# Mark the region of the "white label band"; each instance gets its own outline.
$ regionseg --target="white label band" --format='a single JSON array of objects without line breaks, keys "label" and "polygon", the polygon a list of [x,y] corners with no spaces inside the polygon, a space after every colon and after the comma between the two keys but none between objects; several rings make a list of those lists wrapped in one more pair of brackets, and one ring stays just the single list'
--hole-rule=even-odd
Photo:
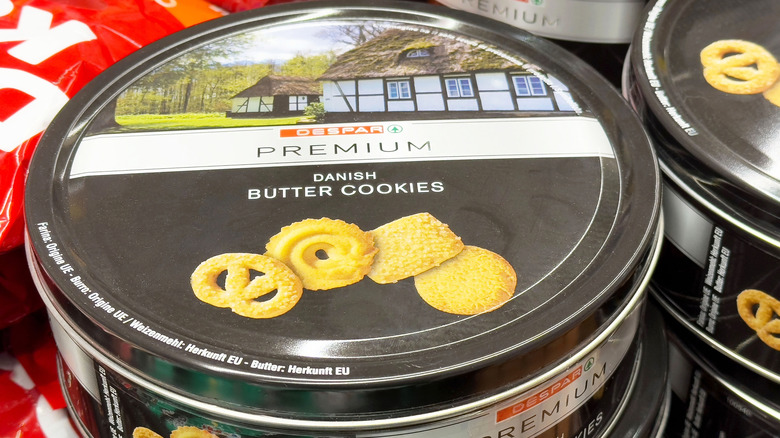
[{"label": "white label band", "polygon": [[498,159],[503,158],[576,157],[615,157],[610,143],[598,120],[584,117],[558,117],[554,118],[534,118],[383,122],[343,125],[300,125],[280,127],[245,128],[96,135],[83,139],[74,158],[70,178],[98,175],[169,172],[176,171],[354,163]]}]

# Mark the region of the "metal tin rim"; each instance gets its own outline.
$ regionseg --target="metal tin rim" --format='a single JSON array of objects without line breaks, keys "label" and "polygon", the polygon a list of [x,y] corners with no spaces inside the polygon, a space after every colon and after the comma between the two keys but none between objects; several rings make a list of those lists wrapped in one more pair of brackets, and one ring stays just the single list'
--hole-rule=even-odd
[{"label": "metal tin rim", "polygon": [[[658,363],[665,364],[668,360],[668,348],[663,319],[657,307],[653,306],[649,296],[644,306],[644,315],[639,336],[642,340],[640,347],[640,353],[637,357],[637,380],[632,382],[633,387],[623,406],[624,411],[602,436],[605,437],[619,437],[630,435],[635,438],[660,438],[665,428],[669,412],[671,393],[671,387],[669,383],[669,372],[667,367],[652,366]],[[633,415],[631,419],[642,418],[639,422],[626,421],[625,413],[633,414],[642,413],[638,415]],[[659,379],[663,383],[662,387],[657,387]]]},{"label": "metal tin rim", "polygon": [[[701,367],[711,378],[766,416],[780,423],[780,411],[777,406],[771,406],[758,399],[762,395],[753,393],[748,386],[754,384],[746,380],[755,376],[748,376],[744,373],[756,372],[759,377],[765,377],[777,383],[777,376],[766,375],[738,358],[708,342],[700,342],[704,339],[694,331],[672,311],[666,307],[666,303],[653,291],[651,286],[651,296],[666,310],[666,314],[671,316],[675,324],[680,324],[685,331],[686,336],[695,335],[695,341],[702,344],[701,348],[715,347],[715,351],[697,354],[698,350],[695,345],[693,351],[688,343],[680,348],[684,350],[683,354],[686,358]],[[736,384],[734,378],[738,377],[719,371],[707,355],[712,353],[719,354],[724,353],[733,364],[739,367],[744,367],[741,372],[744,379]],[[680,345],[683,340],[678,336],[682,333],[678,330],[670,330],[671,336],[675,338]]]},{"label": "metal tin rim", "polygon": [[[65,331],[85,352],[104,363],[121,376],[148,390],[158,393],[185,406],[189,406],[204,412],[211,412],[223,418],[272,427],[290,427],[306,430],[320,430],[324,431],[341,429],[360,430],[414,425],[442,419],[455,417],[487,407],[520,394],[544,383],[567,369],[574,363],[584,358],[597,347],[608,340],[630,314],[638,309],[645,300],[650,281],[650,276],[657,261],[662,240],[659,236],[655,243],[643,278],[629,302],[621,309],[617,318],[584,347],[553,368],[520,385],[497,394],[461,405],[427,413],[399,417],[359,421],[317,421],[275,417],[241,412],[234,409],[217,406],[187,397],[146,380],[130,371],[85,340],[84,336],[67,321],[60,312],[50,312]],[[33,276],[36,286],[48,290],[39,277],[39,271]],[[45,305],[51,309],[57,309],[48,296],[42,295]],[[37,265],[31,264],[37,272]]]},{"label": "metal tin rim", "polygon": [[691,333],[695,334],[697,339],[703,342],[735,362],[740,364],[751,371],[775,382],[780,383],[780,376],[762,367],[718,343],[705,334],[699,327],[686,320],[663,296],[651,287],[651,294],[663,309],[678,323]]}]

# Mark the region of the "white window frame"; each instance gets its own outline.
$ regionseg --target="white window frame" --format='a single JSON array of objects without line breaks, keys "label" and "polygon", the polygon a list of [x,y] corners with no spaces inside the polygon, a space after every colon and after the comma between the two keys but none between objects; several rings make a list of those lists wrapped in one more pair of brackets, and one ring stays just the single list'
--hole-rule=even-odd
[{"label": "white window frame", "polygon": [[453,77],[451,78],[445,78],[445,86],[448,99],[449,98],[471,98],[475,97],[474,89],[471,77]]},{"label": "white window frame", "polygon": [[407,52],[406,55],[407,58],[413,58],[430,57],[430,49],[424,48],[420,48],[422,49],[413,49]]},{"label": "white window frame", "polygon": [[288,99],[289,105],[288,107],[289,111],[304,111],[308,104],[308,96],[304,95],[291,95]]},{"label": "white window frame", "polygon": [[396,80],[388,80],[386,83],[386,88],[387,92],[388,100],[411,100],[412,96],[410,80],[406,79],[400,79]]},{"label": "white window frame", "polygon": [[547,88],[543,81],[539,77],[531,75],[516,75],[512,77],[516,95],[520,97],[543,96],[547,96],[548,94]]}]

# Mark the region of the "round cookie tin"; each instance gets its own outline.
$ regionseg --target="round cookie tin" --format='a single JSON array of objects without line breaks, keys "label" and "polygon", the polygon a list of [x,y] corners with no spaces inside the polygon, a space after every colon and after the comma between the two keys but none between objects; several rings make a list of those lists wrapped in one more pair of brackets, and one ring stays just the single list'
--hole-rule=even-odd
[{"label": "round cookie tin", "polygon": [[666,242],[653,281],[658,295],[681,321],[716,348],[771,380],[780,382],[780,350],[778,318],[780,311],[780,176],[780,139],[777,128],[780,124],[780,104],[773,91],[779,89],[776,57],[780,55],[780,36],[766,32],[780,16],[780,5],[774,2],[755,2],[740,8],[726,2],[677,2],[657,1],[650,5],[633,45],[624,91],[643,118],[657,147],[665,184],[663,200]]},{"label": "round cookie tin", "polygon": [[714,350],[700,339],[670,318],[669,323],[670,383],[672,388],[671,407],[665,435],[670,438],[696,436],[746,436],[758,438],[768,438],[780,435],[780,404],[777,396],[779,388],[777,383],[751,372],[740,364],[729,359]]},{"label": "round cookie tin", "polygon": [[437,0],[437,2],[450,7],[464,10],[500,21],[545,37],[570,41],[600,43],[629,43],[646,4],[646,0],[609,0],[605,1],[575,0]]},{"label": "round cookie tin", "polygon": [[[318,2],[266,8],[209,22],[139,50],[85,88],[49,127],[33,160],[26,189],[30,266],[53,318],[96,365],[94,391],[107,436],[121,423],[126,437],[137,428],[167,435],[172,426],[159,423],[162,410],[122,409],[119,393],[130,384],[160,394],[197,414],[180,425],[198,427],[201,415],[245,428],[244,436],[268,429],[292,435],[380,436],[396,429],[435,437],[429,426],[435,423],[443,436],[491,435],[511,427],[520,437],[551,436],[557,426],[605,388],[603,381],[625,382],[616,371],[634,344],[640,306],[660,245],[660,178],[653,151],[641,124],[620,95],[592,69],[545,40],[468,14],[410,2],[365,4]],[[609,425],[619,408],[609,404],[598,427]],[[628,386],[616,382],[613,394],[625,394]],[[567,434],[581,426],[571,421]]]}]

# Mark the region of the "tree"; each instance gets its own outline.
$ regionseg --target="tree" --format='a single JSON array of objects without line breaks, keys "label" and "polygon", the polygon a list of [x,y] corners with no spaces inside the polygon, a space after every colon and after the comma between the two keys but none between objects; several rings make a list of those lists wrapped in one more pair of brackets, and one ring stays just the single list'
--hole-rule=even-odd
[{"label": "tree", "polygon": [[314,55],[310,56],[305,56],[300,53],[282,65],[280,69],[280,74],[287,76],[296,76],[307,77],[315,79],[324,73],[337,57],[332,51],[325,54]]},{"label": "tree", "polygon": [[328,36],[335,41],[355,46],[363,44],[387,30],[387,28],[380,23],[374,22],[368,22],[358,25],[342,25],[336,26],[331,30],[327,31]]}]

